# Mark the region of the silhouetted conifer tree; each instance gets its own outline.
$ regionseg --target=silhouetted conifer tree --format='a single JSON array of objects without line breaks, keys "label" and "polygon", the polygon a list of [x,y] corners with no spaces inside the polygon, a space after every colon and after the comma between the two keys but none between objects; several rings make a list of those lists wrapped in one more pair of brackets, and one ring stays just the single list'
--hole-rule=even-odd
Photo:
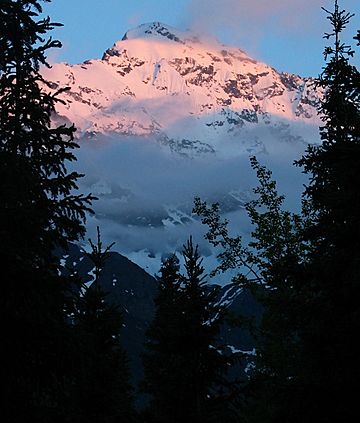
[{"label": "silhouetted conifer tree", "polygon": [[185,275],[180,275],[177,257],[173,255],[163,264],[159,281],[159,291],[156,300],[156,313],[155,318],[148,331],[148,339],[144,356],[144,367],[145,373],[144,390],[150,394],[151,400],[149,409],[150,421],[159,422],[177,422],[192,421],[203,422],[218,421],[222,418],[231,421],[228,406],[225,401],[224,379],[228,361],[216,345],[219,326],[222,319],[221,307],[215,305],[216,291],[205,284],[201,257],[198,251],[198,246],[194,248],[191,238],[182,251],[185,262]]},{"label": "silhouetted conifer tree", "polygon": [[183,248],[183,253],[185,272],[181,277],[183,289],[183,314],[184,318],[183,333],[183,349],[187,365],[185,375],[188,379],[184,384],[184,390],[187,382],[187,396],[184,395],[184,408],[187,412],[185,419],[203,422],[209,422],[226,421],[230,423],[237,420],[237,416],[234,412],[230,398],[229,384],[226,378],[228,370],[233,360],[225,352],[218,339],[220,325],[224,321],[225,311],[222,305],[218,303],[218,288],[207,284],[201,257],[197,246],[193,245],[191,236],[187,243]]},{"label": "silhouetted conifer tree", "polygon": [[[360,172],[360,72],[349,62],[355,51],[341,41],[341,34],[353,15],[341,10],[336,0],[334,12],[326,11],[333,30],[325,38],[334,40],[334,44],[325,49],[326,64],[320,78],[320,85],[324,90],[324,98],[320,107],[324,124],[319,131],[323,142],[320,146],[311,146],[299,162],[310,176],[310,182],[305,191],[305,197],[312,211],[312,222],[305,234],[305,239],[311,247],[307,260],[306,271],[301,292],[304,303],[304,316],[302,336],[304,345],[302,374],[305,412],[301,421],[307,421],[311,417],[315,421],[323,422],[350,421],[360,418],[356,394],[353,388],[360,376],[359,349],[357,339],[360,329]],[[359,40],[359,32],[355,39]]]},{"label": "silhouetted conifer tree", "polygon": [[1,310],[3,323],[7,322],[4,333],[2,348],[5,372],[2,382],[4,390],[2,397],[6,405],[2,409],[4,421],[63,421],[63,402],[68,393],[71,376],[67,373],[70,345],[69,328],[65,325],[64,306],[64,294],[68,286],[67,280],[58,276],[59,262],[54,253],[56,247],[66,247],[67,242],[75,240],[84,233],[84,219],[92,197],[74,194],[78,173],[67,173],[66,162],[76,159],[71,152],[76,146],[73,140],[74,127],[52,126],[51,119],[60,91],[52,93],[39,72],[40,66],[47,66],[45,54],[49,48],[61,46],[59,42],[51,39],[45,40],[46,33],[58,24],[52,23],[49,18],[38,18],[42,10],[39,0],[1,0],[0,5],[0,239],[0,249],[2,292]]},{"label": "silhouetted conifer tree", "polygon": [[[321,422],[356,421],[360,415],[354,388],[360,375],[358,344],[356,340],[360,327],[360,254],[360,196],[359,192],[360,142],[360,73],[349,61],[354,53],[351,48],[341,42],[340,36],[352,16],[340,8],[336,0],[334,12],[326,11],[333,30],[326,38],[334,38],[334,45],[325,49],[326,65],[318,83],[324,90],[324,97],[319,110],[325,125],[320,130],[322,145],[310,147],[299,163],[310,176],[310,182],[305,191],[302,214],[298,216],[282,210],[282,197],[277,194],[274,181],[269,180],[270,173],[251,159],[261,185],[253,191],[258,197],[246,206],[254,228],[251,242],[245,246],[241,237],[229,237],[227,222],[221,220],[218,205],[209,206],[197,199],[194,210],[203,216],[203,222],[209,226],[208,239],[212,244],[222,247],[219,270],[237,268],[241,270],[236,282],[251,288],[265,308],[259,331],[255,367],[249,380],[247,422]],[[358,33],[354,40],[360,41]]]},{"label": "silhouetted conifer tree", "polygon": [[232,237],[229,233],[227,221],[221,218],[219,204],[210,206],[196,198],[194,211],[202,217],[202,222],[210,227],[206,237],[214,246],[222,248],[218,256],[220,263],[215,272],[236,269],[240,271],[231,283],[250,290],[261,305],[263,310],[260,323],[254,332],[256,354],[253,358],[255,367],[248,375],[249,379],[242,380],[234,394],[237,399],[239,417],[250,422],[266,422],[275,421],[281,410],[288,407],[300,362],[297,324],[299,309],[299,302],[294,288],[301,277],[301,264],[305,257],[306,247],[302,241],[302,232],[305,222],[296,214],[283,210],[284,197],[278,194],[275,182],[270,171],[260,164],[253,156],[250,163],[256,172],[259,184],[253,191],[255,198],[246,204],[246,209],[253,226],[251,241],[245,244],[241,236]]},{"label": "silhouetted conifer tree", "polygon": [[126,354],[122,347],[121,340],[121,333],[123,321],[122,314],[118,306],[111,303],[106,292],[102,289],[100,277],[113,244],[103,249],[98,227],[98,236],[96,245],[89,240],[93,250],[87,254],[94,265],[93,273],[94,279],[91,284],[82,284],[81,288],[73,299],[72,323],[78,347],[77,356],[77,367],[74,371],[76,376],[71,401],[71,417],[73,422],[95,423],[100,422],[109,423],[121,421],[132,422],[135,417],[132,400],[132,390],[129,380],[130,376],[128,367]]},{"label": "silhouetted conifer tree", "polygon": [[150,410],[147,411],[151,417],[150,421],[157,421],[162,422],[174,415],[176,411],[173,407],[178,401],[177,379],[181,365],[178,355],[181,345],[177,335],[182,315],[181,316],[179,263],[176,256],[173,255],[163,262],[160,273],[158,292],[155,301],[156,310],[154,319],[147,332],[147,338],[146,349],[143,358],[143,362],[145,377],[143,384],[143,391],[151,395]]}]

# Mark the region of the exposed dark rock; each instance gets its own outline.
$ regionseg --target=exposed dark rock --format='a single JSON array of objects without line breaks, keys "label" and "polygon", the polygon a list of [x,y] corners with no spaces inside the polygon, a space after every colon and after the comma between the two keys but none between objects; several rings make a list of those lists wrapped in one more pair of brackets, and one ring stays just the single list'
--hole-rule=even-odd
[{"label": "exposed dark rock", "polygon": [[228,94],[231,97],[240,98],[242,95],[241,91],[239,89],[237,84],[238,84],[236,80],[228,80],[224,88],[224,92]]},{"label": "exposed dark rock", "polygon": [[243,109],[240,114],[241,118],[246,121],[252,123],[258,123],[258,116],[256,110]]},{"label": "exposed dark rock", "polygon": [[84,104],[91,105],[91,104],[90,100],[86,100],[81,96],[81,92],[79,93],[77,93],[73,91],[69,91],[68,94],[70,96],[75,100],[79,102]]},{"label": "exposed dark rock", "polygon": [[215,99],[217,100],[217,104],[221,106],[230,106],[232,102],[233,101],[229,98],[226,99],[220,98]]},{"label": "exposed dark rock", "polygon": [[285,72],[281,73],[280,72],[280,77],[281,81],[286,88],[291,91],[297,91],[299,88],[299,80],[300,78],[296,75],[289,74]]},{"label": "exposed dark rock", "polygon": [[215,62],[220,62],[223,60],[217,56],[214,55],[208,52],[207,53],[211,59]]},{"label": "exposed dark rock", "polygon": [[158,22],[154,22],[149,29],[144,32],[147,34],[152,34],[157,33],[162,36],[170,40],[183,44],[185,44],[185,42],[172,33],[165,27],[160,23]]},{"label": "exposed dark rock", "polygon": [[198,66],[192,71],[197,75],[193,77],[188,79],[188,82],[194,85],[201,86],[202,86],[206,83],[208,83],[212,82],[214,77],[216,73],[214,70],[214,65],[210,65],[206,67],[202,66]]},{"label": "exposed dark rock", "polygon": [[191,140],[183,139],[179,140],[170,138],[165,135],[163,135],[157,139],[162,144],[168,146],[170,150],[180,155],[188,158],[192,158],[196,156],[200,156],[204,154],[215,154],[215,149],[210,145],[205,143],[198,140]]}]

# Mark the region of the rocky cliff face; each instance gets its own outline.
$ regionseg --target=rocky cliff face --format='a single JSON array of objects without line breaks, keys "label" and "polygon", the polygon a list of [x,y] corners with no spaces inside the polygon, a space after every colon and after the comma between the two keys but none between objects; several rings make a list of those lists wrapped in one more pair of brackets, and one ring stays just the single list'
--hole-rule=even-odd
[{"label": "rocky cliff face", "polygon": [[224,46],[216,42],[202,41],[191,33],[183,33],[160,23],[156,22],[143,25],[126,33],[123,38],[106,51],[101,60],[90,60],[78,65],[57,64],[44,72],[51,88],[67,86],[71,88],[63,97],[66,104],[58,106],[58,114],[76,124],[79,137],[92,138],[101,133],[155,137],[159,143],[187,156],[216,153],[226,155],[226,139],[236,139],[238,153],[246,151],[256,153],[267,149],[267,142],[258,135],[260,127],[270,140],[275,137],[290,142],[309,142],[303,128],[318,125],[317,107],[319,96],[312,79],[279,72],[265,64],[256,61],[239,49]]},{"label": "rocky cliff face", "polygon": [[[152,274],[159,269],[162,254],[181,250],[182,245],[191,233],[200,245],[204,230],[191,212],[194,196],[221,204],[224,215],[232,220],[236,214],[241,225],[235,229],[244,235],[251,230],[244,225],[243,206],[256,183],[248,164],[248,155],[255,155],[273,169],[284,192],[298,198],[304,180],[299,170],[293,171],[291,163],[300,156],[308,144],[319,142],[317,108],[321,94],[315,87],[313,79],[279,72],[267,65],[253,59],[240,49],[222,45],[213,40],[204,40],[190,32],[182,32],[157,22],[153,22],[128,31],[123,38],[106,51],[101,60],[89,60],[78,65],[58,64],[43,71],[50,90],[69,87],[62,95],[63,104],[59,103],[54,118],[57,122],[75,122],[80,146],[76,170],[86,175],[79,186],[83,192],[92,192],[100,198],[94,203],[95,217],[89,219],[89,236],[93,236],[95,226],[100,225],[106,242],[116,241],[116,248]],[[201,247],[209,269],[214,263],[214,253],[203,243]]]}]

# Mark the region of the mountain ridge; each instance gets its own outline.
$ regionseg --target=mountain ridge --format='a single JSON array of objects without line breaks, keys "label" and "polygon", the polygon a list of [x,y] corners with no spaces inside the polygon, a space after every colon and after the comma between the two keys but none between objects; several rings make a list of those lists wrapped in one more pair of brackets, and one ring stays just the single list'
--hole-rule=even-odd
[{"label": "mountain ridge", "polygon": [[[319,123],[317,112],[319,93],[313,86],[314,79],[279,72],[267,65],[251,58],[239,49],[217,43],[207,44],[191,33],[183,33],[160,23],[142,24],[135,29],[127,31],[122,40],[117,42],[105,52],[101,60],[90,60],[78,65],[54,64],[53,69],[45,70],[45,77],[53,88],[67,86],[72,88],[62,96],[67,104],[58,106],[58,114],[75,123],[79,131],[79,137],[91,138],[100,133],[111,133],[140,136],[155,136],[160,144],[168,146],[171,150],[190,155],[188,142],[192,143],[192,151],[201,154],[223,151],[221,140],[225,137],[242,139],[237,148],[242,153],[252,149],[254,153],[262,150],[251,130],[254,125],[268,126],[284,132],[283,137],[301,137],[302,130],[296,130],[297,125],[312,126]],[[290,121],[293,127],[292,133],[284,128]]]},{"label": "mountain ridge", "polygon": [[[127,353],[132,383],[136,386],[143,380],[142,356],[146,339],[146,332],[155,315],[155,300],[158,288],[158,279],[149,275],[142,269],[121,255],[115,252],[110,252],[101,272],[98,282],[105,294],[107,303],[116,306],[122,314],[123,322],[121,333],[122,345]],[[241,365],[233,367],[232,372],[237,375],[245,370],[247,365],[251,362],[254,340],[249,330],[244,327],[234,327],[226,318],[220,329],[218,344],[227,347],[226,353],[231,354],[242,353]],[[257,303],[251,293],[236,286],[218,287],[216,304],[226,309],[231,314],[240,313],[245,315],[249,318],[259,318],[262,309]],[[88,288],[95,282],[94,269],[94,264],[82,249],[71,243],[66,253],[58,251],[61,259],[61,274],[65,275],[76,274]],[[143,399],[141,395],[137,394],[136,402],[140,404]],[[209,291],[215,286],[208,286]]]},{"label": "mountain ridge", "polygon": [[216,265],[215,254],[203,240],[204,229],[196,216],[192,214],[193,197],[198,196],[209,202],[219,202],[225,217],[238,216],[235,225],[241,224],[241,231],[248,237],[251,229],[244,218],[244,205],[251,197],[255,181],[248,162],[249,155],[255,155],[278,173],[280,186],[285,186],[285,193],[297,198],[305,181],[299,170],[293,170],[290,164],[301,155],[309,144],[319,142],[319,125],[321,121],[317,111],[322,92],[314,84],[315,80],[277,71],[273,68],[250,57],[239,48],[225,46],[213,40],[204,40],[192,32],[183,32],[155,21],[127,31],[124,37],[104,52],[102,59],[88,60],[78,65],[54,64],[52,68],[42,70],[50,90],[69,87],[62,95],[63,103],[58,103],[54,121],[58,123],[75,123],[80,148],[77,152],[78,163],[74,165],[76,170],[86,175],[80,182],[82,192],[91,192],[100,198],[94,204],[95,216],[88,219],[88,229],[90,237],[99,224],[106,242],[115,242],[119,251],[153,275],[160,267],[162,255],[180,251],[188,236],[192,234],[204,253],[208,269]]}]

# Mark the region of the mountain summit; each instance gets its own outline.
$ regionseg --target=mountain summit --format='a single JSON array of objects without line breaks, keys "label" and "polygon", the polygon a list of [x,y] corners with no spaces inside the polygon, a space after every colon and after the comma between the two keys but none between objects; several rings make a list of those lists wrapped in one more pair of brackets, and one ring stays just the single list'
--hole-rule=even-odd
[{"label": "mountain summit", "polygon": [[[312,79],[279,72],[269,66],[251,58],[241,50],[214,42],[203,41],[190,32],[182,32],[158,22],[152,22],[128,31],[123,38],[106,51],[101,60],[90,60],[78,65],[57,64],[44,73],[52,88],[68,86],[72,89],[64,94],[65,105],[59,105],[57,113],[75,123],[79,130],[79,137],[93,137],[100,133],[155,137],[161,145],[167,146],[173,151],[190,156],[207,153],[227,154],[224,140],[231,145],[231,154],[237,153],[266,151],[271,148],[272,141],[288,141],[313,142],[314,131],[309,137],[308,130],[318,126],[317,108],[319,95],[314,88]],[[259,128],[265,136],[259,137]]]},{"label": "mountain summit", "polygon": [[170,26],[163,24],[159,22],[153,22],[149,23],[146,23],[139,26],[126,32],[122,40],[123,41],[131,39],[142,38],[153,38],[172,41],[184,44],[186,43],[188,36],[187,32],[182,32]]},{"label": "mountain summit", "polygon": [[[233,218],[243,207],[255,182],[249,166],[248,156],[255,154],[283,176],[279,179],[293,196],[300,191],[304,181],[299,170],[293,170],[289,164],[301,155],[309,143],[319,142],[318,127],[320,122],[317,111],[320,95],[311,79],[277,71],[271,67],[252,58],[239,48],[225,46],[213,40],[203,39],[190,32],[182,32],[155,21],[130,30],[97,60],[89,60],[77,65],[57,64],[43,72],[50,88],[70,87],[61,95],[65,103],[57,105],[57,121],[75,122],[79,144],[77,170],[87,176],[81,180],[83,192],[91,192],[101,199],[94,204],[96,216],[89,219],[89,227],[101,224],[104,241],[116,242],[120,252],[152,273],[159,269],[162,254],[181,250],[190,232],[200,244],[204,230],[191,212],[195,195],[210,202],[219,202],[226,216]],[[203,244],[201,250],[206,251],[210,260],[213,256],[208,246]]]}]

